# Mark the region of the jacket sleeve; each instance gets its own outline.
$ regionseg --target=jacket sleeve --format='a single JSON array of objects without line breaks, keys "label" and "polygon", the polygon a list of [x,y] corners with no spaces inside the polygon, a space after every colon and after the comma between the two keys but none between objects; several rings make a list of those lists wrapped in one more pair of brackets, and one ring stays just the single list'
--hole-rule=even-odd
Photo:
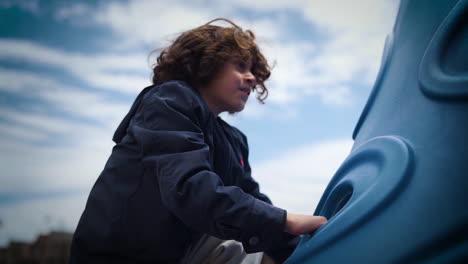
[{"label": "jacket sleeve", "polygon": [[285,210],[258,199],[236,186],[225,186],[219,176],[214,172],[211,164],[209,147],[205,142],[205,136],[202,129],[207,119],[207,108],[193,89],[180,82],[168,82],[146,95],[128,129],[129,135],[134,138],[141,150],[141,157],[145,170],[152,172],[157,179],[162,200],[165,206],[184,223],[195,230],[224,239],[234,239],[243,243],[247,253],[265,250],[281,238],[285,223]]},{"label": "jacket sleeve", "polygon": [[[300,240],[300,236],[293,235],[286,232],[283,232],[280,238],[276,243],[272,243],[265,251],[268,255],[274,259],[276,263],[282,263],[290,256],[297,246]],[[272,203],[268,196],[260,192],[259,184],[252,178],[251,173],[251,168],[248,159],[249,150],[248,145],[247,138],[242,132],[238,131],[240,133],[242,140],[241,144],[242,154],[244,158],[245,168],[245,179],[242,185],[244,190],[249,193],[255,197],[268,203],[272,205]]]}]

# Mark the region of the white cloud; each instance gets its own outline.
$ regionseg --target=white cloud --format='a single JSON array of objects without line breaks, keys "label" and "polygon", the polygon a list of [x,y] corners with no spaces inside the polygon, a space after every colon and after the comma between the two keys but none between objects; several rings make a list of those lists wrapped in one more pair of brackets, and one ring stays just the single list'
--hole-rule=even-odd
[{"label": "white cloud", "polygon": [[293,11],[302,16],[314,24],[328,31],[332,30],[334,33],[350,31],[359,31],[363,33],[376,33],[380,34],[382,29],[387,30],[393,23],[394,18],[399,1],[397,0],[358,0],[354,1],[340,0],[331,0],[327,1],[315,0],[282,0],[276,1],[262,0],[258,0],[254,2],[247,0],[239,0],[234,3],[244,8],[253,9],[261,12],[270,11],[282,12],[287,10]]},{"label": "white cloud", "polygon": [[267,80],[267,84],[270,89],[269,97],[268,97],[271,102],[279,104],[285,104],[296,100],[302,96],[304,90],[314,89],[315,88],[310,86],[310,76],[311,74],[309,65],[312,57],[316,51],[316,47],[310,43],[290,43],[286,44],[276,43],[273,45],[265,45],[263,50],[274,66],[272,70],[271,80]]},{"label": "white cloud", "polygon": [[[13,126],[5,128],[1,125],[0,130],[2,134],[17,130],[33,135],[16,134],[11,137],[1,136],[0,145],[3,153],[9,154],[3,156],[0,162],[2,168],[0,192],[9,192],[13,190],[30,191],[44,191],[80,188],[89,188],[101,171],[111,151],[113,144],[111,140],[115,128],[99,128],[49,117],[45,115],[10,112],[7,116],[14,118],[17,123]],[[54,144],[34,144],[28,141],[44,135],[53,140]]]},{"label": "white cloud", "polygon": [[[277,16],[262,18],[247,19],[242,17],[238,14],[229,19],[231,20],[245,30],[251,30],[255,35],[256,39],[261,49],[263,45],[268,45],[277,41],[282,38],[282,34],[287,30],[288,30],[285,26],[285,18],[281,16]],[[229,25],[227,24],[218,24],[221,25]],[[214,23],[219,23],[218,21]]]},{"label": "white cloud", "polygon": [[151,84],[150,79],[150,70],[146,63],[146,54],[136,53],[128,55],[104,54],[92,55],[88,54],[72,53],[47,47],[39,44],[24,40],[10,39],[0,39],[0,60],[24,61],[33,64],[46,66],[50,66],[65,70],[94,87],[116,91],[127,94],[135,95],[143,88]]},{"label": "white cloud", "polygon": [[26,129],[12,124],[0,123],[0,133],[6,135],[14,140],[40,141],[46,140],[45,139],[49,136],[45,133],[46,132],[34,130],[36,131]]},{"label": "white cloud", "polygon": [[283,105],[287,105],[304,98],[304,96],[318,96],[325,105],[341,106],[349,105],[352,98],[351,88],[353,76],[362,70],[362,66],[354,61],[360,59],[356,56],[345,54],[343,56],[319,52],[316,46],[306,42],[296,43],[278,44],[269,46],[264,50],[269,58],[276,63],[272,71],[271,80],[268,80],[266,84],[270,89],[270,95],[267,99],[276,104]]},{"label": "white cloud", "polygon": [[379,35],[390,31],[394,21],[399,1],[397,0],[359,0],[355,1],[337,0],[323,1],[316,0],[308,2],[308,6],[305,10],[305,14],[306,18],[320,25],[329,30],[333,30],[339,33],[348,32],[352,32],[361,37],[367,36],[372,37],[373,34]]},{"label": "white cloud", "polygon": [[[75,130],[96,130],[101,128],[94,125],[86,125],[86,124],[74,121],[68,119],[51,116],[46,113],[20,111],[5,107],[0,107],[4,118],[19,127],[23,127],[29,130],[36,130],[51,134],[61,134],[69,136],[73,134]],[[108,126],[101,126],[106,128],[110,126]]]},{"label": "white cloud", "polygon": [[[138,1],[118,2],[110,2],[100,8],[93,13],[92,18],[100,25],[107,26],[120,36],[124,42],[119,44],[120,46],[127,47],[144,44],[151,46],[161,45],[166,41],[172,40],[184,31],[194,28],[216,18],[223,17],[231,19],[237,24],[246,29],[250,29],[254,31],[259,39],[267,40],[276,39],[280,36],[281,28],[281,23],[274,18],[262,18],[246,19],[240,14],[235,12],[233,8],[238,7],[235,2],[201,1],[194,1],[190,2],[176,1],[169,2],[165,1],[159,1],[142,0]],[[79,7],[73,8],[68,8],[65,10],[79,10],[83,8]],[[222,22],[215,22],[220,25],[229,25]]]},{"label": "white cloud", "polygon": [[329,181],[340,165],[351,151],[353,141],[349,139],[337,139],[309,145],[285,151],[275,159],[269,160],[259,164],[253,164],[253,176],[260,184],[262,192],[268,195],[274,204],[291,212],[306,214],[312,214],[319,201],[319,200]]},{"label": "white cloud", "polygon": [[[53,116],[44,111],[36,111],[32,112],[16,110],[7,106],[0,107],[3,117],[9,123],[2,123],[0,130],[2,137],[0,144],[3,153],[9,153],[0,160],[2,169],[0,191],[18,190],[29,191],[43,190],[43,191],[83,186],[89,187],[100,172],[109,154],[113,144],[111,140],[114,131],[121,120],[130,108],[130,104],[116,103],[91,91],[86,91],[65,85],[52,79],[33,73],[0,69],[0,89],[16,92],[25,96],[38,100],[42,99],[47,104],[56,106],[59,113],[66,113],[85,118],[99,123],[99,125],[74,121],[62,116]],[[8,83],[15,83],[13,89]]]},{"label": "white cloud", "polygon": [[[38,101],[42,98],[48,105],[52,105],[58,108],[61,113],[67,113],[93,120],[105,125],[115,125],[123,116],[130,107],[130,105],[113,101],[109,98],[103,96],[96,93],[96,91],[79,89],[60,82],[48,77],[35,73],[17,70],[11,70],[0,67],[0,90],[14,92],[24,97],[28,97]],[[44,123],[43,127],[50,127]]]},{"label": "white cloud", "polygon": [[161,43],[162,39],[172,38],[173,35],[192,28],[196,25],[200,25],[213,18],[206,7],[196,6],[186,3],[182,4],[175,1],[171,2],[142,0],[143,1],[115,2],[110,2],[95,13],[94,18],[98,24],[108,26],[115,32],[120,35],[122,40],[126,43],[122,45],[148,44],[152,46]]}]

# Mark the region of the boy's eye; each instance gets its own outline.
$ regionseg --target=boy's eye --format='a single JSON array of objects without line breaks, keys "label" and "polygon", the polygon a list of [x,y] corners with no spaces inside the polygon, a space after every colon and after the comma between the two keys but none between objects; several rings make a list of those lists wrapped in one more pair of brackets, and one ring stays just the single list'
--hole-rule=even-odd
[{"label": "boy's eye", "polygon": [[239,71],[244,72],[250,69],[247,68],[249,67],[248,63],[247,63],[244,61],[240,60],[236,62],[236,67],[237,67]]}]

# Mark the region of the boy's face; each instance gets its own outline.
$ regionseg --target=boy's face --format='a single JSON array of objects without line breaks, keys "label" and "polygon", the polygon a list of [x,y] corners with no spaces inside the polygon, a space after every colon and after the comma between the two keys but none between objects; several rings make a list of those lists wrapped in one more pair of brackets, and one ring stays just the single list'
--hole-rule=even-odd
[{"label": "boy's face", "polygon": [[204,100],[215,115],[225,111],[232,112],[240,112],[244,107],[253,88],[256,84],[255,76],[251,72],[251,62],[243,60],[239,58],[232,58],[221,68],[219,74],[206,86],[201,88],[200,92]]}]

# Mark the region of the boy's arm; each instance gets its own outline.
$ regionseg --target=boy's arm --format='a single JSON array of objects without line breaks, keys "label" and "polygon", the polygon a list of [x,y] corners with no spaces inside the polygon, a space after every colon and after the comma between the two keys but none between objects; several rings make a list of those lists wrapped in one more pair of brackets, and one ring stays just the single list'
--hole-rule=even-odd
[{"label": "boy's arm", "polygon": [[[286,232],[283,232],[281,237],[277,243],[272,244],[269,248],[265,250],[266,254],[270,256],[276,263],[283,263],[292,253],[299,243],[300,237]],[[246,191],[255,197],[271,204],[271,200],[264,194],[260,192],[258,183],[251,177],[251,169],[248,160],[245,163],[246,174],[247,178],[247,182],[245,185],[249,187],[249,191]]]},{"label": "boy's arm", "polygon": [[160,86],[157,92],[149,92],[143,100],[135,116],[130,123],[128,130],[128,136],[132,138],[140,148],[142,161],[146,171],[153,171],[156,178],[164,205],[183,222],[195,230],[225,239],[234,239],[242,242],[247,253],[265,250],[281,238],[286,223],[286,211],[254,197],[244,192],[241,188],[234,186],[224,186],[219,176],[213,172],[210,161],[210,153],[201,128],[205,120],[203,119],[205,108],[196,94],[190,94],[191,88],[176,82]]},{"label": "boy's arm", "polygon": [[[292,253],[299,243],[300,237],[295,235],[290,234],[284,231],[281,237],[277,243],[272,244],[269,248],[265,250],[266,254],[273,258],[276,263],[283,263]],[[244,157],[244,168],[245,174],[244,181],[242,187],[246,192],[252,195],[257,198],[266,202],[272,204],[272,203],[268,196],[260,192],[259,184],[252,178],[251,173],[251,168],[248,159],[248,144],[246,136],[241,132],[239,130],[243,142],[241,143],[242,149],[242,154]]]}]

